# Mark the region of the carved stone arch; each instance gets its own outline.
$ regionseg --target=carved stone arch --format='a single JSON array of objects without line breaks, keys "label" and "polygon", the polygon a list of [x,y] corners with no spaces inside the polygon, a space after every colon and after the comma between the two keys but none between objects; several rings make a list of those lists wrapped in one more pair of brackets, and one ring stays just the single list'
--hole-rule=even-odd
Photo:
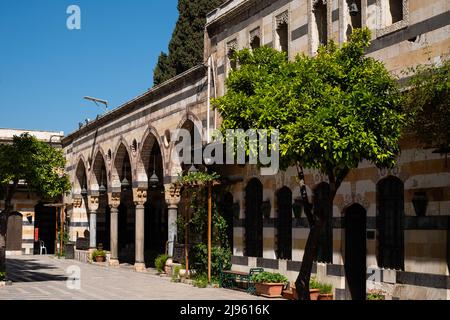
[{"label": "carved stone arch", "polygon": [[87,163],[85,158],[82,154],[77,157],[77,159],[75,163],[75,167],[73,179],[74,183],[73,190],[73,194],[75,195],[79,195],[81,194],[81,190],[84,184],[86,187],[89,186],[89,173]]},{"label": "carved stone arch", "polygon": [[124,138],[125,137],[120,137],[117,143],[115,150],[113,154],[113,158],[111,166],[111,175],[110,179],[111,183],[111,187],[114,189],[120,189],[121,185],[120,183],[122,174],[122,168],[123,162],[126,156],[128,156],[130,164],[131,179],[136,182],[136,176],[135,163],[133,160],[132,154],[130,148],[130,146]]},{"label": "carved stone arch", "polygon": [[[163,142],[156,128],[150,125],[149,125],[141,139],[140,147],[138,151],[138,155],[136,164],[137,178],[138,182],[147,182],[150,177],[152,173],[148,173],[148,164],[150,160],[150,154],[156,142],[161,153],[163,174],[166,175],[166,162],[167,162],[165,150]],[[158,177],[161,179],[162,177]]]},{"label": "carved stone arch", "polygon": [[[178,173],[182,172],[182,168],[180,160],[174,155],[176,143],[178,142],[178,138],[175,139],[171,138],[169,149],[169,155],[170,159],[169,160],[168,175],[172,177],[177,177]],[[190,112],[186,112],[177,126],[176,130],[182,129],[189,121],[193,123],[194,127],[200,135],[203,144],[203,126],[201,120],[194,114]]]},{"label": "carved stone arch", "polygon": [[107,155],[101,146],[97,146],[95,150],[92,165],[90,172],[90,190],[98,191],[101,181],[101,171],[102,169],[101,164],[103,161],[104,167],[105,165],[106,176],[104,177],[104,181],[109,188],[110,184],[110,173],[111,169],[108,161]]}]

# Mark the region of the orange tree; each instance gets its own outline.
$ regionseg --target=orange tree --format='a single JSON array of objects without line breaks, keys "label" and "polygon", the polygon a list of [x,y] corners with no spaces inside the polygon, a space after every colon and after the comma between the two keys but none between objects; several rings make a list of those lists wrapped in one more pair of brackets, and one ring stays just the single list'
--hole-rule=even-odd
[{"label": "orange tree", "polygon": [[230,73],[226,83],[228,90],[224,96],[213,101],[224,119],[222,129],[257,129],[278,130],[280,135],[280,162],[283,169],[295,165],[298,169],[300,187],[310,230],[296,286],[300,299],[309,299],[309,283],[313,262],[317,253],[320,234],[326,218],[320,210],[314,210],[308,199],[303,168],[317,169],[328,176],[331,191],[329,201],[331,205],[339,188],[351,169],[356,168],[362,160],[370,161],[378,167],[389,167],[394,165],[399,149],[399,140],[405,121],[405,116],[402,110],[402,96],[397,87],[397,82],[380,62],[363,54],[369,45],[371,36],[369,29],[358,29],[352,34],[350,41],[340,48],[333,42],[320,48],[316,56],[298,55],[294,61],[288,61],[285,54],[265,46],[253,51],[246,49],[234,55],[239,67]]}]

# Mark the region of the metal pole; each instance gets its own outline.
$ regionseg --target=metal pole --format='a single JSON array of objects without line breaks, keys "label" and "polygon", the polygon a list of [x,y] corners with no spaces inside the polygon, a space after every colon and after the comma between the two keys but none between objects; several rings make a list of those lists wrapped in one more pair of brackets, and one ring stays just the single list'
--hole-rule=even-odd
[{"label": "metal pole", "polygon": [[59,208],[60,214],[60,257],[62,257],[63,249],[63,224],[62,207]]},{"label": "metal pole", "polygon": [[55,243],[55,256],[58,252],[57,248],[58,240],[58,210],[55,210],[55,236],[56,234]]},{"label": "metal pole", "polygon": [[211,183],[209,183],[208,186],[208,282],[211,283],[211,246],[212,220],[212,190]]},{"label": "metal pole", "polygon": [[188,244],[188,238],[189,218],[189,214],[190,210],[188,208],[186,203],[185,208],[185,215],[186,219],[185,224],[185,255],[186,273],[186,277],[188,277],[189,273],[189,263]]}]

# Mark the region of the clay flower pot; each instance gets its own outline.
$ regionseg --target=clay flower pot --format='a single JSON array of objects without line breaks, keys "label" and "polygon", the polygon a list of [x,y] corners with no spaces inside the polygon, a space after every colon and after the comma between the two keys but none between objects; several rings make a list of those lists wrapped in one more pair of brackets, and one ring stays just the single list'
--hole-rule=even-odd
[{"label": "clay flower pot", "polygon": [[280,297],[282,294],[282,292],[284,285],[283,283],[255,283],[256,291],[258,295],[261,295],[269,297]]},{"label": "clay flower pot", "polygon": [[333,294],[320,294],[318,298],[318,300],[333,300]]},{"label": "clay flower pot", "polygon": [[310,300],[319,300],[320,290],[318,289],[310,289]]},{"label": "clay flower pot", "polygon": [[102,256],[96,256],[95,260],[97,261],[95,262],[101,263],[106,261],[106,257]]}]

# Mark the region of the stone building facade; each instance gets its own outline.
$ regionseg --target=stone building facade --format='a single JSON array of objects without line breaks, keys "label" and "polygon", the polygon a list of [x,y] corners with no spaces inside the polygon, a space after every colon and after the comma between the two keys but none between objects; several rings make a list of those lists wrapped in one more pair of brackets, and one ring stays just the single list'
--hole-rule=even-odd
[{"label": "stone building facade", "polygon": [[[39,195],[28,189],[25,183],[21,181],[18,190],[13,199],[13,212],[8,219],[7,242],[7,255],[32,255],[39,252],[39,248],[38,239],[42,240],[47,249],[47,253],[54,253],[55,248],[56,230],[56,224],[57,218],[55,209],[45,207]],[[0,129],[0,143],[5,144],[11,143],[14,136],[19,136],[25,133],[35,136],[38,140],[50,143],[54,148],[61,148],[61,141],[64,135],[64,132],[37,131],[11,129]],[[0,199],[0,211],[4,206],[4,202]]]},{"label": "stone building facade", "polygon": [[[127,260],[134,262],[136,270],[142,270],[149,250],[163,251],[167,243],[170,254],[176,235],[175,223],[180,201],[180,191],[173,188],[171,183],[183,168],[172,156],[177,142],[170,134],[173,129],[184,128],[204,134],[206,129],[220,126],[220,116],[209,108],[209,98],[224,95],[226,78],[233,65],[229,58],[234,50],[265,45],[287,52],[290,59],[301,53],[313,55],[320,44],[332,39],[339,43],[345,42],[352,29],[366,25],[372,30],[373,40],[367,54],[383,61],[388,69],[405,80],[409,74],[401,72],[409,67],[429,62],[439,62],[449,49],[450,14],[448,1],[392,0],[230,0],[208,15],[205,30],[205,63],[139,96],[66,137],[63,143],[73,184],[73,194],[66,199],[69,205],[72,240],[82,236],[88,229],[91,247],[97,246],[100,241],[111,250],[111,265]],[[450,169],[444,156],[418,145],[414,137],[405,135],[401,143],[402,151],[394,170],[379,170],[369,163],[363,163],[351,172],[338,192],[333,208],[323,208],[321,198],[327,196],[327,179],[315,171],[307,171],[308,192],[317,209],[329,211],[330,218],[323,234],[314,273],[320,281],[332,283],[337,299],[364,297],[367,289],[376,288],[384,290],[388,299],[450,299],[450,293]],[[222,167],[222,176],[239,177],[229,188],[226,205],[235,212],[233,227],[233,269],[246,270],[256,266],[284,273],[294,282],[297,276],[309,230],[306,219],[293,213],[300,213],[295,169],[291,168],[274,176],[262,176],[254,166]]]}]

